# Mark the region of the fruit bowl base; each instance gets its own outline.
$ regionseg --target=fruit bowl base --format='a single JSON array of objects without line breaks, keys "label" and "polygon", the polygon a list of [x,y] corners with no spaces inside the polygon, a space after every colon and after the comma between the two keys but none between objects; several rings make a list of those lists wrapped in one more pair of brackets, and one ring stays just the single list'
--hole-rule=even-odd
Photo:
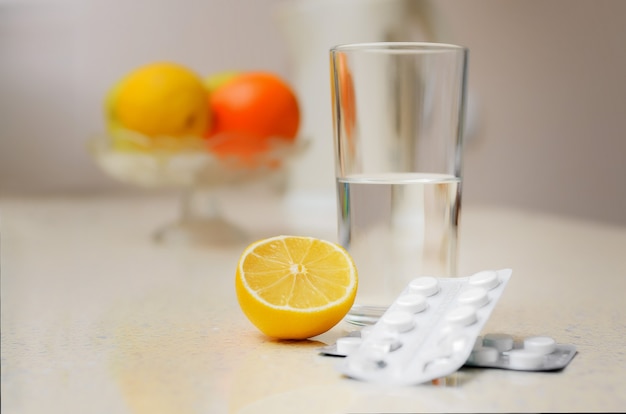
[{"label": "fruit bowl base", "polygon": [[246,233],[236,225],[218,217],[217,218],[199,219],[173,222],[160,228],[154,233],[153,238],[157,243],[167,245],[190,245],[223,246],[240,244],[246,241]]}]

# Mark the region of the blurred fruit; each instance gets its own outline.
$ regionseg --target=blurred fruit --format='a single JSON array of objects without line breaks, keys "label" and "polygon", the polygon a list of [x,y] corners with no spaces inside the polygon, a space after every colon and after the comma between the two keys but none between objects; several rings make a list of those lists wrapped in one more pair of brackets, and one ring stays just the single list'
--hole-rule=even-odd
[{"label": "blurred fruit", "polygon": [[356,102],[355,93],[352,75],[345,55],[339,54],[337,60],[337,70],[341,85],[339,93],[341,109],[344,119],[342,124],[348,139],[353,146],[352,138],[356,124]]},{"label": "blurred fruit", "polygon": [[146,65],[131,72],[115,85],[107,96],[106,107],[109,129],[117,130],[122,128],[151,137],[179,137],[202,136],[210,125],[210,113],[207,100],[207,92],[201,78],[186,67],[171,62],[160,62]]},{"label": "blurred fruit", "polygon": [[244,251],[239,260],[236,272],[236,293],[241,308],[250,321],[262,332],[271,337],[283,339],[304,339],[318,335],[332,328],[346,315],[354,302],[358,282],[357,269],[351,257],[345,249],[336,243],[310,237],[292,236],[277,236],[252,243]]},{"label": "blurred fruit", "polygon": [[131,140],[124,139],[125,134],[124,127],[119,122],[115,114],[115,106],[120,88],[122,83],[118,81],[114,86],[110,88],[105,97],[105,121],[108,134],[112,141],[112,146],[117,150],[128,151],[141,149],[142,145],[138,145]]},{"label": "blurred fruit", "polygon": [[213,118],[213,125],[207,135],[210,150],[219,156],[236,156],[246,160],[270,149],[274,140],[291,142],[295,140],[300,124],[300,110],[295,91],[281,77],[269,72],[244,72],[229,79],[213,91],[209,98],[210,108]]},{"label": "blurred fruit", "polygon": [[228,71],[223,71],[212,74],[204,78],[204,84],[207,91],[211,94],[218,88],[240,75],[242,72],[238,71],[230,70]]}]

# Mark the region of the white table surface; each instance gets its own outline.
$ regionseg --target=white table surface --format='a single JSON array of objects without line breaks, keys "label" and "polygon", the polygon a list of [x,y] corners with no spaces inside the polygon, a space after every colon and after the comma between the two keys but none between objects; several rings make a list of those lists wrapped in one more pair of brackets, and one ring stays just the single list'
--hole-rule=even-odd
[{"label": "white table surface", "polygon": [[[485,269],[513,268],[513,276],[483,332],[505,332],[516,336],[549,335],[559,342],[577,345],[579,353],[565,370],[553,374],[464,368],[438,385],[429,384],[406,387],[377,386],[342,377],[334,368],[336,359],[319,355],[316,348],[333,342],[347,331],[343,323],[320,336],[304,342],[270,340],[258,332],[241,313],[234,292],[234,269],[243,246],[216,248],[155,245],[150,238],[151,231],[176,215],[178,199],[169,196],[145,194],[133,196],[5,197],[0,201],[2,413],[229,413],[473,412],[626,411],[626,229],[543,214],[493,207],[464,206],[461,222],[461,275]],[[253,203],[234,200],[226,210],[256,238],[289,233],[335,239],[335,209],[312,202],[286,202],[259,198]]]}]

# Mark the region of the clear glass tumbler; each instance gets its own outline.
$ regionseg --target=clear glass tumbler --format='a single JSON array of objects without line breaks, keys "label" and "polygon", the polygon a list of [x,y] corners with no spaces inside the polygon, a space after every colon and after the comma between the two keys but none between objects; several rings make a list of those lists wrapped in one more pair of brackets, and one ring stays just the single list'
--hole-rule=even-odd
[{"label": "clear glass tumbler", "polygon": [[411,280],[420,276],[451,277],[457,273],[457,233],[460,215],[462,180],[462,143],[468,59],[468,50],[460,46],[448,44],[405,42],[380,42],[340,45],[330,49],[332,106],[333,114],[339,241],[353,256],[359,272],[359,287],[355,303],[345,321],[359,325],[375,323]]}]

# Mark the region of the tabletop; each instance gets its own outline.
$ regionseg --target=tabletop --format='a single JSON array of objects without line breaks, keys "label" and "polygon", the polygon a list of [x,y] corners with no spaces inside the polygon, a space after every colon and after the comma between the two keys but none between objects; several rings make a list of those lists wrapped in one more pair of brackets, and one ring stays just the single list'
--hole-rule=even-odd
[{"label": "tabletop", "polygon": [[[304,341],[279,341],[265,337],[250,324],[239,308],[234,291],[235,266],[244,245],[213,247],[156,244],[150,236],[157,227],[176,216],[177,198],[166,194],[9,197],[0,198],[1,331],[2,413],[267,413],[468,412],[626,411],[626,228],[541,213],[494,206],[463,206],[460,230],[460,275],[487,269],[512,268],[513,276],[483,331],[502,332],[516,336],[545,335],[578,348],[578,354],[564,370],[556,372],[526,372],[466,367],[434,384],[397,387],[376,385],[343,377],[335,368],[337,359],[320,355],[319,348],[346,334],[350,328],[342,323],[320,336]],[[298,234],[336,240],[335,210],[327,203],[299,198],[259,197],[252,202],[235,201],[224,211],[248,231],[249,240],[281,234]]]}]

